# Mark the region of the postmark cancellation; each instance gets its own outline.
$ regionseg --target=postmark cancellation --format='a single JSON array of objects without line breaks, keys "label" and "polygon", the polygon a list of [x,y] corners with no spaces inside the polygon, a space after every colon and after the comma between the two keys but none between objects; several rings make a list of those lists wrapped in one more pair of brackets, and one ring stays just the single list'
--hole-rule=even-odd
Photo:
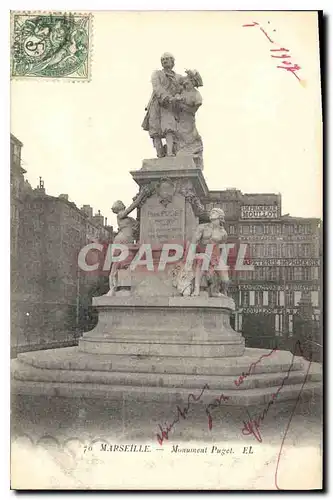
[{"label": "postmark cancellation", "polygon": [[89,80],[90,76],[92,41],[92,15],[88,13],[69,12],[65,13],[35,12],[12,12],[11,19],[11,78],[18,78],[68,79],[80,81]]}]

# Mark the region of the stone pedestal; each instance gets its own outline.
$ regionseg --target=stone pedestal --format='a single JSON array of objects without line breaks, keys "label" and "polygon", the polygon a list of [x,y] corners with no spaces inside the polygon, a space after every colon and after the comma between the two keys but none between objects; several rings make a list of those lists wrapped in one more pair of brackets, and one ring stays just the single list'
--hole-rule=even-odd
[{"label": "stone pedestal", "polygon": [[140,227],[140,242],[156,245],[166,243],[176,242],[182,244],[186,241],[191,239],[198,221],[198,215],[204,210],[199,199],[207,195],[208,189],[201,170],[197,168],[192,158],[188,156],[159,158],[144,160],[140,170],[131,172],[132,176],[139,186],[151,186],[152,194],[139,209]]},{"label": "stone pedestal", "polygon": [[200,297],[182,297],[174,285],[173,271],[177,263],[169,265],[161,272],[158,265],[163,244],[168,243],[178,243],[184,247],[192,238],[198,223],[198,216],[205,210],[199,199],[207,194],[207,188],[201,169],[197,168],[192,158],[187,156],[144,160],[141,170],[130,172],[140,187],[148,186],[149,195],[144,200],[139,208],[140,228],[140,240],[137,247],[143,244],[150,244],[153,265],[150,270],[147,265],[138,267],[131,271],[125,271],[127,287],[130,283],[130,292],[118,291],[113,298],[108,296],[93,298],[93,305],[98,309],[99,319],[98,324],[94,330],[84,335],[79,344],[79,349],[87,353],[139,355],[175,356],[179,359],[188,357],[209,358],[217,357],[240,356],[244,353],[245,343],[241,334],[233,330],[230,325],[230,316],[235,308],[234,301],[230,297],[209,298],[206,291]]},{"label": "stone pedestal", "polygon": [[[200,201],[208,191],[202,172],[194,163],[192,157],[178,157],[144,160],[141,170],[130,172],[140,188],[146,185],[148,195],[138,209],[140,221],[140,240],[131,250],[133,257],[142,243],[153,244],[153,270],[143,269],[140,265],[134,272],[120,271],[122,288],[112,297],[106,296],[93,298],[93,304],[98,310],[99,319],[96,327],[82,336],[77,347],[49,350],[45,352],[21,354],[13,363],[13,392],[19,394],[56,396],[74,398],[99,398],[132,402],[154,402],[185,404],[193,391],[201,392],[203,404],[212,404],[222,393],[229,398],[223,403],[229,406],[266,405],[274,393],[279,393],[278,402],[296,399],[303,395],[310,396],[321,391],[321,368],[312,366],[308,374],[305,361],[286,352],[260,349],[245,349],[244,338],[230,327],[230,318],[235,306],[230,297],[209,298],[206,293],[197,297],[180,297],[172,282],[172,267],[160,272],[156,266],[163,243],[184,243],[190,240],[204,209]],[[238,377],[248,372],[243,384],[237,385]]]},{"label": "stone pedestal", "polygon": [[228,297],[215,298],[201,297],[135,297],[98,297],[93,299],[93,305],[98,308],[99,320],[97,326],[91,331],[84,334],[79,343],[79,350],[88,353],[169,357],[174,357],[179,359],[191,357],[204,358],[219,358],[244,355],[245,343],[243,337],[231,328],[229,319],[231,313],[235,306],[233,300]]}]

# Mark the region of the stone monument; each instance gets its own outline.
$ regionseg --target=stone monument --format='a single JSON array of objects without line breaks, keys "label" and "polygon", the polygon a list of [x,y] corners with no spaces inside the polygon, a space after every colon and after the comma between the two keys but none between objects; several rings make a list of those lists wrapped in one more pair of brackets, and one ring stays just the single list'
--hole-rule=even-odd
[{"label": "stone monument", "polygon": [[[201,200],[207,196],[208,190],[203,174],[202,142],[195,125],[195,114],[202,101],[197,88],[203,84],[199,71],[189,69],[184,77],[173,72],[174,57],[167,53],[161,57],[163,69],[155,72],[152,78],[153,91],[143,126],[153,140],[157,158],[145,159],[140,169],[130,172],[138,187],[138,193],[130,207],[117,200],[112,209],[117,215],[119,230],[114,243],[130,244],[130,262],[125,270],[113,263],[110,275],[110,292],[104,296],[93,298],[93,304],[98,310],[98,324],[94,329],[81,335],[78,346],[35,353],[21,354],[13,364],[13,390],[20,394],[56,395],[70,397],[97,397],[146,401],[186,401],[190,392],[207,388],[201,398],[208,402],[223,393],[228,397],[225,404],[239,406],[265,404],[272,393],[279,392],[279,401],[297,398],[300,388],[309,394],[321,390],[320,375],[311,371],[304,386],[304,376],[307,365],[301,357],[293,358],[290,352],[261,350],[245,348],[244,337],[230,327],[230,317],[235,308],[234,301],[227,294],[228,272],[219,270],[219,245],[227,240],[223,210],[216,208],[206,214]],[[177,245],[182,251],[178,259],[169,259],[169,265],[160,267],[161,257],[166,245]],[[234,385],[235,377],[245,373],[259,359],[264,358],[243,384]],[[143,247],[146,253],[146,265],[142,266],[136,260],[141,254]],[[192,248],[198,256],[191,262],[184,258]],[[138,212],[137,221],[128,216],[136,208]],[[203,262],[209,256],[208,268],[204,268]],[[212,253],[207,255],[207,245],[211,245]]]},{"label": "stone monument", "polygon": [[[154,145],[158,158],[177,155],[190,155],[198,167],[203,168],[202,153],[203,149],[202,140],[196,128],[195,119],[195,114],[202,103],[202,98],[197,88],[203,85],[200,73],[196,70],[186,70],[186,76],[181,76],[173,71],[175,60],[172,54],[166,53],[160,58],[163,69],[154,72],[151,79],[153,90],[151,98],[146,109],[146,115],[142,124],[143,129],[148,131]],[[162,139],[166,139],[163,146]]]}]

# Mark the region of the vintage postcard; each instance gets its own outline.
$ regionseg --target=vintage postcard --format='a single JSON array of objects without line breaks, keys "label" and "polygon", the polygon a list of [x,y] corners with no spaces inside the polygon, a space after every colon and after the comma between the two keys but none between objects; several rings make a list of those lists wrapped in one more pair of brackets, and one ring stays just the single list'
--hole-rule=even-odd
[{"label": "vintage postcard", "polygon": [[15,11],[11,12],[11,125],[10,146],[11,214],[11,488],[17,490],[321,490],[323,486],[322,391],[323,338],[322,329],[322,119],[320,45],[321,14],[316,11]]}]

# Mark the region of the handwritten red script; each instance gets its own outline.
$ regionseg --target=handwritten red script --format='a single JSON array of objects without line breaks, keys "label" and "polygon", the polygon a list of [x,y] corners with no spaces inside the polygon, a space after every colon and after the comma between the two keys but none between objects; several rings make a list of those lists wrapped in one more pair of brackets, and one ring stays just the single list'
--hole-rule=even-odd
[{"label": "handwritten red script", "polygon": [[[288,369],[277,390],[273,394],[267,405],[261,413],[255,417],[251,416],[247,409],[248,419],[243,421],[243,426],[241,430],[242,434],[246,436],[251,435],[260,443],[262,443],[261,429],[261,425],[268,413],[269,409],[277,399],[288,378],[293,367],[296,356],[304,356],[300,341],[296,341],[295,347],[291,362]],[[161,446],[164,440],[169,438],[169,433],[176,423],[180,422],[180,417],[186,419],[188,413],[192,402],[196,402],[200,400],[205,390],[209,390],[209,385],[205,383],[198,397],[191,393],[188,397],[187,405],[182,409],[177,405],[177,414],[172,423],[164,428],[159,424],[161,434],[157,434],[157,440]],[[283,448],[290,428],[291,422],[302,394],[312,363],[311,357],[301,386],[294,405],[291,412],[284,432],[277,459],[275,474],[275,486],[279,491],[278,478],[279,466],[281,459]],[[212,431],[212,419],[211,410],[218,407],[231,397],[222,394],[206,406],[206,413],[208,417],[208,428]],[[263,355],[250,365],[246,373],[243,372],[234,382],[237,387],[242,383],[245,378],[251,375],[258,364],[263,358],[271,356],[278,348],[274,348],[268,353]]]},{"label": "handwritten red script", "polygon": [[242,373],[234,382],[234,383],[237,387],[241,385],[242,384],[244,379],[248,377],[254,371],[256,366],[260,363],[263,358],[266,358],[271,356],[277,349],[277,346],[270,351],[270,352],[259,357],[259,359],[255,362],[251,363],[247,372],[246,373],[242,372]]},{"label": "handwritten red script", "polygon": [[[191,393],[188,396],[187,404],[182,410],[177,404],[176,408],[177,412],[176,416],[171,424],[166,424],[163,428],[159,423],[158,426],[161,433],[156,435],[158,443],[162,445],[164,440],[169,440],[169,432],[171,431],[175,424],[179,422],[181,418],[185,420],[189,411],[192,402],[196,402],[200,400],[205,390],[209,389],[208,384],[205,384],[202,389],[198,397]],[[206,412],[208,419],[208,427],[211,431],[213,426],[213,421],[211,413],[211,410],[220,406],[224,402],[228,400],[229,396],[222,394],[206,406]],[[260,363],[262,359],[271,356],[278,348],[273,348],[269,353],[261,355],[257,360],[250,365],[246,373],[243,372],[234,382],[236,386],[239,386],[245,378],[249,376],[254,371],[256,366]]]},{"label": "handwritten red script", "polygon": [[177,414],[175,418],[171,424],[166,424],[164,429],[160,424],[158,425],[161,433],[156,435],[158,443],[162,445],[164,440],[169,438],[169,433],[176,423],[178,423],[181,416],[185,420],[191,405],[191,399],[195,402],[200,400],[205,390],[209,388],[208,384],[205,384],[202,389],[200,394],[197,396],[191,393],[188,396],[187,405],[182,409],[177,405],[176,410],[177,408]]},{"label": "handwritten red script", "polygon": [[[304,355],[300,342],[298,340],[295,345],[295,349],[293,354],[291,363],[286,374],[276,392],[272,394],[272,397],[262,412],[257,417],[251,417],[248,411],[249,420],[243,422],[242,435],[253,435],[258,442],[262,443],[262,435],[261,437],[260,427],[266,416],[269,410],[269,409],[276,400],[285,383],[289,376],[294,364],[295,357]],[[311,356],[303,381],[290,415],[284,432],[278,456],[275,473],[275,485],[278,490],[280,490],[278,483],[278,471],[284,444],[289,431],[291,422],[295,412],[307,379],[312,362]],[[295,353],[299,350],[298,354]]]},{"label": "handwritten red script", "polygon": [[[271,54],[271,57],[281,59],[281,64],[283,65],[278,65],[277,68],[286,70],[287,72],[291,72],[297,78],[299,82],[303,84],[304,82],[296,73],[302,68],[297,64],[290,62],[292,61],[285,60],[291,57],[289,49],[283,48],[285,47],[281,47],[277,49],[270,49],[271,52],[281,52],[281,54]],[[260,23],[254,22],[251,24],[245,24],[241,27],[259,27],[260,31],[264,33],[265,37],[267,38],[270,43],[278,45],[268,34],[264,29],[264,28],[258,24]]]},{"label": "handwritten red script", "polygon": [[206,409],[206,413],[208,417],[208,424],[209,430],[211,430],[213,421],[212,418],[210,411],[210,409],[213,409],[217,407],[221,406],[221,403],[228,400],[230,396],[226,396],[222,393],[219,398],[217,398],[211,403],[207,405]]}]

